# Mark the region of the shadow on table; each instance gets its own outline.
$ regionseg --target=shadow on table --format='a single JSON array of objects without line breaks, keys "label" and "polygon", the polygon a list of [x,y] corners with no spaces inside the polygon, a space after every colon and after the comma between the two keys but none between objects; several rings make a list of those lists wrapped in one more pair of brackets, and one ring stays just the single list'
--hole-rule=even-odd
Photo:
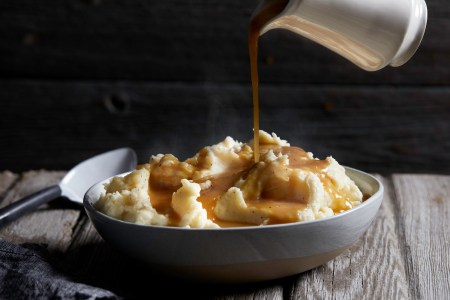
[{"label": "shadow on table", "polygon": [[204,282],[197,282],[186,279],[171,277],[154,269],[144,266],[139,262],[121,254],[104,242],[86,245],[71,251],[63,257],[65,270],[74,280],[111,291],[118,295],[128,299],[133,298],[152,297],[157,295],[166,298],[180,299],[185,298],[204,299],[217,298],[229,296],[238,297],[255,295],[268,296],[272,298],[277,295],[282,297],[283,291],[282,285],[287,285],[291,286],[298,276],[293,276],[282,279],[254,283],[236,284],[220,284]]}]

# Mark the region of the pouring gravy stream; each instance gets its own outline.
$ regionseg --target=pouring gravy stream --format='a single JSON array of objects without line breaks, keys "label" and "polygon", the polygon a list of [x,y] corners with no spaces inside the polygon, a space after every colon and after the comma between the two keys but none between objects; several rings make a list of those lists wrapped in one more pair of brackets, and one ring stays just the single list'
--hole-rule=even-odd
[{"label": "pouring gravy stream", "polygon": [[254,160],[256,164],[259,160],[260,153],[259,148],[259,98],[258,83],[259,81],[257,61],[258,57],[258,41],[261,31],[268,22],[273,18],[283,11],[289,0],[273,0],[271,1],[265,1],[262,6],[252,17],[250,22],[248,40],[251,74],[252,90],[253,100],[254,132]]}]

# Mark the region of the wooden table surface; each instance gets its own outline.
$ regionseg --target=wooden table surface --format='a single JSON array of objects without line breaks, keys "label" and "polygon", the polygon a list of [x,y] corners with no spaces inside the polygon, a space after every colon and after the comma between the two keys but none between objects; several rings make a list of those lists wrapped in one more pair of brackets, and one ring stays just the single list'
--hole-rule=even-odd
[{"label": "wooden table surface", "polygon": [[[18,244],[27,243],[47,244],[49,252],[68,266],[68,276],[77,278],[84,283],[107,289],[122,297],[128,298],[149,297],[162,293],[175,298],[184,297],[232,299],[418,299],[450,299],[450,176],[426,174],[394,174],[390,176],[379,177],[385,185],[385,196],[378,215],[366,233],[348,250],[332,261],[308,272],[273,281],[236,285],[212,285],[186,282],[165,277],[151,270],[140,268],[138,263],[122,256],[104,242],[90,222],[82,207],[72,204],[61,198],[7,226],[0,231],[0,239]],[[7,171],[0,172],[0,208],[22,197],[59,181],[66,172],[38,170],[17,174]]]}]

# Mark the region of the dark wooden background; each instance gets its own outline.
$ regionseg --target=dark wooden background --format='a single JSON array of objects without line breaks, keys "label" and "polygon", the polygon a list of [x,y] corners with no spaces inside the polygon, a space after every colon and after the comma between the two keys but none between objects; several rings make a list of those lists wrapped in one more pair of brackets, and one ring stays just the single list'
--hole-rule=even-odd
[{"label": "dark wooden background", "polygon": [[[0,5],[0,168],[18,172],[30,169],[68,169],[85,158],[116,147],[129,146],[137,151],[140,162],[146,162],[151,154],[171,152],[185,160],[203,146],[217,142],[229,135],[246,142],[252,135],[252,112],[248,57],[246,40],[249,18],[258,1],[213,0],[203,1],[179,0],[84,0],[4,0]],[[450,174],[450,2],[446,0],[428,0],[429,23],[422,44],[414,57],[404,66],[370,73],[359,69],[341,57],[306,39],[282,30],[269,32],[261,38],[260,49],[261,104],[261,128],[277,134],[321,158],[331,154],[342,164],[377,173],[405,172]]]}]

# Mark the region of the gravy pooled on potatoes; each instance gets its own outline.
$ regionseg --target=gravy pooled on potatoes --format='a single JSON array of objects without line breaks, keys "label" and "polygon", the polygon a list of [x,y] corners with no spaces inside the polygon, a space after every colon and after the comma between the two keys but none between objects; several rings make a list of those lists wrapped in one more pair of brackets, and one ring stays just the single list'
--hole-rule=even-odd
[{"label": "gravy pooled on potatoes", "polygon": [[105,191],[95,205],[96,209],[114,218],[140,224],[200,228],[235,227],[289,223],[319,219],[339,213],[359,205],[363,199],[363,195],[356,185],[345,173],[345,169],[331,157],[321,160],[314,158],[312,154],[300,148],[294,147],[274,134],[270,135],[263,131],[259,131],[260,157],[259,162],[254,163],[253,142],[241,143],[230,137],[215,145],[204,147],[194,156],[184,161],[180,161],[171,154],[152,156],[149,163],[138,166],[135,171],[123,177],[115,177],[105,185]]}]

